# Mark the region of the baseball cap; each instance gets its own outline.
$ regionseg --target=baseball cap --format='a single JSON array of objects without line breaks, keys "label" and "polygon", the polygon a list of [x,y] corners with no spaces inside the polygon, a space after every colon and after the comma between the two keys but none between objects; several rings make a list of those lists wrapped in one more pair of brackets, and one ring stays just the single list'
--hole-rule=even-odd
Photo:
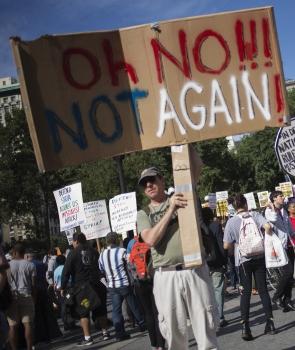
[{"label": "baseball cap", "polygon": [[162,176],[160,171],[155,167],[151,167],[143,170],[138,181],[138,185],[141,185],[141,183],[145,178],[150,177],[158,176]]}]

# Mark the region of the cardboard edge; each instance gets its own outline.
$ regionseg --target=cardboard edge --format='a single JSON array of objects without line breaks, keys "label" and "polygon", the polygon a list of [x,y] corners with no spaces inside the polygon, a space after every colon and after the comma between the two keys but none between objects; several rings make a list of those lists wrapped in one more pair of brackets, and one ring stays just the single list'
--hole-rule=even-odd
[{"label": "cardboard edge", "polygon": [[285,85],[285,80],[283,66],[281,52],[278,38],[278,34],[275,17],[274,10],[273,6],[268,8],[273,27],[273,31],[275,39],[277,56],[278,65],[279,70],[281,73],[281,80],[280,78],[281,85],[281,89],[283,96],[282,96],[284,100],[285,104],[285,109],[286,115],[283,116],[283,119],[284,125],[290,125],[291,120],[290,118],[289,107],[287,101],[287,91]]},{"label": "cardboard edge", "polygon": [[39,144],[36,130],[31,109],[28,91],[27,85],[24,76],[22,64],[21,55],[19,49],[19,44],[21,43],[21,39],[17,37],[10,38],[10,43],[12,48],[14,59],[16,64],[17,72],[20,83],[21,96],[22,98],[24,109],[33,145],[36,161],[40,172],[45,172],[45,168],[40,147],[39,148]]}]

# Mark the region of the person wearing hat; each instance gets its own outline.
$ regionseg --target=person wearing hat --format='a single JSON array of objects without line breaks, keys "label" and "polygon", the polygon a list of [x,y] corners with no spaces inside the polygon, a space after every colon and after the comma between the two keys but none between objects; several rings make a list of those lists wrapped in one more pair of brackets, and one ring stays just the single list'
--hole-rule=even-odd
[{"label": "person wearing hat", "polygon": [[[280,268],[282,273],[276,290],[272,299],[273,303],[279,308],[283,309],[283,312],[287,312],[293,310],[295,311],[295,308],[292,302],[292,297],[293,277],[294,267],[292,263],[294,260],[294,251],[291,245],[290,238],[294,235],[287,211],[284,207],[284,197],[282,191],[272,191],[269,197],[270,202],[265,211],[265,218],[274,225],[274,231],[280,239],[281,242],[288,256],[288,264]],[[291,208],[291,201],[288,205],[288,209]]]},{"label": "person wearing hat", "polygon": [[122,303],[125,298],[139,326],[139,331],[145,331],[145,323],[138,304],[132,289],[132,287],[127,267],[126,249],[119,247],[119,241],[117,233],[113,232],[109,232],[106,237],[107,248],[101,254],[99,258],[99,267],[105,274],[107,282],[108,290],[109,291],[112,303],[112,318],[116,336],[116,340],[119,341],[125,340],[130,338],[130,335],[125,331],[123,315],[122,314]]},{"label": "person wearing hat", "polygon": [[165,181],[160,171],[155,167],[151,167],[142,171],[138,183],[150,201],[148,207],[137,212],[137,228],[140,238],[150,245],[153,264],[155,270],[154,281],[154,293],[156,305],[159,313],[159,326],[162,333],[167,342],[169,349],[178,350],[188,349],[187,315],[189,316],[194,334],[200,350],[211,349],[218,349],[216,334],[216,327],[218,323],[218,311],[214,297],[214,293],[207,263],[197,268],[187,268],[184,264],[177,213],[178,209],[187,207],[187,200],[183,194],[177,192],[170,197],[165,193]]}]

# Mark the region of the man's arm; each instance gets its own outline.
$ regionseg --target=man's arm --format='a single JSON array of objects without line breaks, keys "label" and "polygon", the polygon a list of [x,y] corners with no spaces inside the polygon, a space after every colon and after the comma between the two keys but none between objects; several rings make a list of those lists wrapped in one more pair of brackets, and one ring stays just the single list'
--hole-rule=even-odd
[{"label": "man's arm", "polygon": [[175,211],[180,208],[185,208],[187,205],[187,201],[183,196],[183,194],[179,193],[175,193],[170,199],[170,204],[168,209],[165,214],[157,224],[151,228],[142,230],[141,235],[142,239],[149,245],[152,247],[156,245],[159,243],[165,234],[170,221]]}]

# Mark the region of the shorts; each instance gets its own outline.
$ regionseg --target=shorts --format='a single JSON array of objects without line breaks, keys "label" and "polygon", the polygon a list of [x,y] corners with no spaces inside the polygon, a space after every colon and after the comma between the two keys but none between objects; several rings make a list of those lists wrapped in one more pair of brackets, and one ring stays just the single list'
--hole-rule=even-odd
[{"label": "shorts", "polygon": [[28,296],[18,294],[13,296],[13,300],[10,306],[6,312],[7,319],[10,326],[14,326],[20,323],[20,322],[25,323],[29,323],[33,322],[34,318],[35,309],[34,304],[32,297],[33,296],[28,295]]}]

